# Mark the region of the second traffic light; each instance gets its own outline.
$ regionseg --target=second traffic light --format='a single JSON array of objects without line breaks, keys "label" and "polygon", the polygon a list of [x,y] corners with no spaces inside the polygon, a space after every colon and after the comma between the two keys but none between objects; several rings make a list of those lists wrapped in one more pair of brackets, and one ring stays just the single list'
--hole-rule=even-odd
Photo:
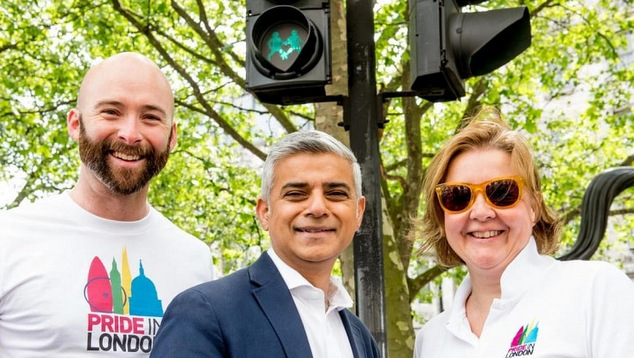
[{"label": "second traffic light", "polygon": [[325,96],[325,85],[331,82],[330,40],[329,23],[329,1],[323,0],[247,0],[246,37],[246,75],[247,89],[264,103],[283,104],[295,104],[311,102]]},{"label": "second traffic light", "polygon": [[524,51],[531,44],[530,22],[529,13],[526,7],[500,9],[484,12],[462,13],[460,7],[470,4],[482,3],[487,0],[410,0],[410,15],[411,89],[421,97],[433,102],[455,100],[465,95],[464,80],[471,77],[486,74],[500,67]]}]

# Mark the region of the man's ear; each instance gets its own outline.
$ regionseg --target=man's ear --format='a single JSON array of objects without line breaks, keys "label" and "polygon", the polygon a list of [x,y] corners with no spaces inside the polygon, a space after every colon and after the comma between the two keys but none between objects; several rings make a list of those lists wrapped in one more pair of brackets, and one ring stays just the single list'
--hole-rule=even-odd
[{"label": "man's ear", "polygon": [[172,123],[171,132],[171,137],[169,145],[170,151],[171,152],[175,147],[177,143],[177,126],[175,122]]},{"label": "man's ear", "polygon": [[81,126],[80,119],[80,113],[75,107],[68,112],[67,117],[67,130],[71,138],[75,141],[79,140],[80,126]]},{"label": "man's ear", "polygon": [[366,198],[363,196],[361,196],[358,201],[357,208],[357,230],[359,229],[362,223],[364,211],[365,211],[366,202]]},{"label": "man's ear", "polygon": [[260,198],[259,197],[256,206],[256,215],[264,231],[268,231],[269,223],[269,208],[268,204],[264,199]]}]

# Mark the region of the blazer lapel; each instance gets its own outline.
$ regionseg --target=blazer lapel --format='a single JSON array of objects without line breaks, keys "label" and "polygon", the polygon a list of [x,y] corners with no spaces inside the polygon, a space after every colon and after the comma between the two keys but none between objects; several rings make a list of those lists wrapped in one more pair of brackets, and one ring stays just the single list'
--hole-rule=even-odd
[{"label": "blazer lapel", "polygon": [[253,264],[248,269],[251,280],[257,287],[253,289],[253,293],[259,305],[264,312],[276,333],[286,353],[287,357],[303,358],[312,357],[309,343],[300,317],[289,290],[279,272],[269,256],[265,253]]},{"label": "blazer lapel", "polygon": [[366,357],[365,347],[364,347],[362,334],[356,326],[352,325],[346,313],[349,312],[345,309],[338,312],[340,316],[345,329],[352,348],[354,358],[359,358]]}]

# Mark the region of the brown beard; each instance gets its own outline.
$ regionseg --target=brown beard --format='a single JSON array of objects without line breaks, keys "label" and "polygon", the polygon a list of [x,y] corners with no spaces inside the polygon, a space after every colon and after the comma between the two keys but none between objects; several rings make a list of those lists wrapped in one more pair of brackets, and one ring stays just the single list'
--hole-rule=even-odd
[{"label": "brown beard", "polygon": [[[130,146],[124,143],[107,139],[103,141],[99,142],[92,141],[86,133],[83,121],[80,115],[79,151],[80,157],[85,166],[95,173],[95,175],[112,191],[121,195],[129,195],[137,192],[143,188],[156,175],[165,167],[170,153],[169,143],[171,142],[172,135],[172,131],[170,131],[167,147],[162,152],[156,152],[152,146]],[[108,158],[112,152],[119,152],[145,159],[145,166],[139,169],[120,168],[112,167],[109,162]]]}]

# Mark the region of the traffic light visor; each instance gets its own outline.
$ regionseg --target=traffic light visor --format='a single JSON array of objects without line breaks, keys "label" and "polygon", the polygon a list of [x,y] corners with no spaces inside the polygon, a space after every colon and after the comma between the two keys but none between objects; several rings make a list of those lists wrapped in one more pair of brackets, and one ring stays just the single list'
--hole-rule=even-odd
[{"label": "traffic light visor", "polygon": [[530,21],[530,15],[526,7],[499,9],[484,12],[468,13],[455,13],[450,20],[449,42],[456,59],[458,70],[462,78],[466,78],[483,75],[491,72],[510,61],[529,47],[531,42]]}]

